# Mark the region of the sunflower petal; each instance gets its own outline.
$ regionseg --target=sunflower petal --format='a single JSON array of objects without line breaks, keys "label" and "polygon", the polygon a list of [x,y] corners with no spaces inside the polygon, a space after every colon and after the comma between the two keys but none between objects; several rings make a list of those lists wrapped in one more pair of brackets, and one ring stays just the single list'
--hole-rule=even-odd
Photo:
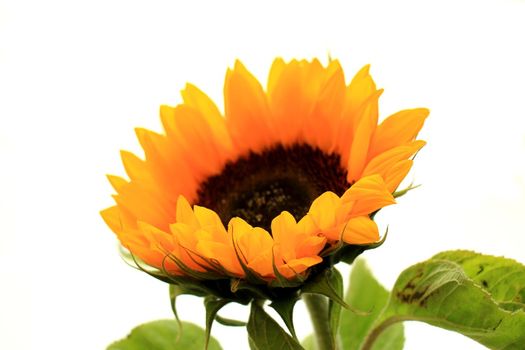
[{"label": "sunflower petal", "polygon": [[382,176],[386,181],[386,175],[391,168],[400,161],[407,159],[413,155],[423,147],[427,143],[418,140],[405,145],[400,146],[393,148],[378,155],[370,161],[366,167],[363,172],[363,176],[366,176],[374,174],[378,174]]},{"label": "sunflower petal", "polygon": [[409,109],[398,112],[385,119],[377,128],[371,142],[369,158],[371,158],[385,151],[404,144],[414,140],[424,123],[424,122],[429,114],[429,110],[425,108],[419,108],[415,109]]},{"label": "sunflower petal", "polygon": [[368,215],[385,206],[396,203],[392,195],[381,176],[377,175],[372,175],[363,178],[358,181],[349,189],[344,194],[340,200],[344,203],[354,202],[350,213],[352,217],[364,215]]},{"label": "sunflower petal", "polygon": [[358,113],[359,109],[377,93],[376,86],[369,72],[370,65],[366,65],[355,75],[350,84],[346,89],[346,97],[336,142],[336,150],[341,154],[342,164],[347,164],[350,154],[350,150],[356,129],[362,115]]},{"label": "sunflower petal", "polygon": [[226,122],[234,143],[241,154],[249,150],[258,151],[273,143],[274,139],[272,135],[274,135],[271,124],[271,118],[266,96],[260,84],[246,68],[237,60],[233,69],[227,72],[224,90]]},{"label": "sunflower petal", "polygon": [[348,172],[347,178],[348,182],[352,183],[359,179],[365,166],[368,155],[370,142],[377,125],[378,115],[378,100],[383,90],[379,90],[367,100],[357,112],[357,122],[355,131],[353,135],[349,156],[347,168]]}]

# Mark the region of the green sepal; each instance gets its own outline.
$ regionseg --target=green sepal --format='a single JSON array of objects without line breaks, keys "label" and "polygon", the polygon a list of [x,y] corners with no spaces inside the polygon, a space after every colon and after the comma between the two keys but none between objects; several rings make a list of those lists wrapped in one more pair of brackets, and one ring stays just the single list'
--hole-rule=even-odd
[{"label": "green sepal", "polygon": [[412,182],[409,186],[402,190],[396,191],[392,194],[394,198],[398,198],[405,195],[407,193],[412,190],[417,188],[421,186],[422,185],[413,185],[413,183]]},{"label": "green sepal", "polygon": [[[254,285],[248,282],[241,279],[230,279],[230,288],[233,294],[239,291],[247,291],[251,295],[256,298],[261,299],[270,299],[270,295],[265,292],[266,289],[259,285]],[[249,301],[248,302],[244,304],[247,304]]]},{"label": "green sepal", "polygon": [[182,324],[177,312],[176,305],[176,298],[183,293],[182,289],[177,285],[170,284],[169,287],[169,292],[170,302],[171,308],[177,323],[179,327],[179,334],[183,333],[182,332]]},{"label": "green sepal", "polygon": [[[337,344],[337,337],[341,315],[342,307],[339,303],[335,302],[331,299],[329,299],[328,308],[328,315],[330,323],[330,327],[332,332],[332,337],[334,341],[334,344]],[[343,297],[344,294],[343,279],[339,271],[336,268],[332,269],[332,274],[331,283],[337,295]]]},{"label": "green sepal", "polygon": [[223,325],[228,326],[238,327],[242,327],[247,325],[247,323],[243,321],[236,320],[223,317],[217,314],[216,313],[215,319],[217,322]]},{"label": "green sepal", "polygon": [[227,304],[231,302],[231,300],[222,299],[211,296],[209,296],[204,299],[204,303],[206,311],[206,319],[205,323],[206,327],[205,332],[206,339],[205,344],[205,349],[207,349],[211,333],[211,329],[214,321],[219,310]]},{"label": "green sepal", "polygon": [[331,268],[323,271],[316,276],[305,284],[301,289],[301,294],[309,293],[312,294],[319,294],[323,295],[336,302],[345,308],[349,308],[349,305],[347,305],[343,298],[342,291],[339,295],[337,288],[333,286],[337,283],[337,277],[333,276],[339,273],[335,268]]},{"label": "green sepal", "polygon": [[[166,283],[170,283],[170,277],[165,274],[159,270],[154,268],[150,267],[132,254],[129,250],[125,251],[123,246],[119,246],[120,255],[126,263],[133,268],[137,269],[153,277]],[[141,263],[149,267],[147,268],[142,266]],[[130,262],[133,261],[133,263]]]},{"label": "green sepal", "polygon": [[340,273],[334,268],[325,270],[306,283],[301,289],[300,295],[308,293],[324,295],[332,301],[349,310],[357,314],[366,315],[369,313],[353,308],[344,301],[342,288],[338,287],[339,283],[339,279],[341,279]]},{"label": "green sepal", "polygon": [[169,258],[187,275],[195,279],[202,280],[215,280],[224,279],[224,275],[221,275],[210,269],[206,266],[198,262],[193,258],[191,254],[187,254],[192,258],[193,261],[207,271],[205,272],[198,271],[190,268],[183,262],[171,253],[167,252],[167,253],[162,263],[163,271],[167,273],[164,267],[165,265],[165,260]]},{"label": "green sepal", "polygon": [[377,248],[384,244],[387,238],[388,234],[388,227],[381,240],[377,242],[370,244],[364,244],[360,245],[356,244],[345,244],[332,255],[332,263],[335,264],[342,261],[348,264],[352,264],[357,257],[365,251]]},{"label": "green sepal", "polygon": [[292,337],[281,328],[278,323],[269,316],[264,310],[262,305],[258,305],[259,301],[253,301],[251,304],[251,308],[249,320],[247,326],[250,348],[253,350],[266,350],[270,349],[289,350],[304,350],[297,340]]},{"label": "green sepal", "polygon": [[280,316],[287,327],[292,336],[297,340],[297,338],[293,322],[293,313],[294,307],[296,303],[299,299],[298,293],[293,293],[286,297],[273,300],[269,306],[273,308]]}]

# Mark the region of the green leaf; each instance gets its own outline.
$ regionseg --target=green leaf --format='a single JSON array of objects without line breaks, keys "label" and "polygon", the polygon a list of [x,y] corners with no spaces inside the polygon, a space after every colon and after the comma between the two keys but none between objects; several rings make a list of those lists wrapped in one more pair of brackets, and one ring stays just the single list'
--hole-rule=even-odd
[{"label": "green leaf", "polygon": [[270,349],[289,350],[301,350],[303,349],[300,344],[282,329],[275,320],[274,320],[264,311],[263,307],[259,305],[254,301],[252,303],[250,315],[247,327],[250,347],[253,350],[266,350]]},{"label": "green leaf", "polygon": [[[182,322],[182,332],[179,332],[179,327],[176,320],[159,320],[141,325],[133,329],[127,337],[110,345],[106,350],[142,350],[146,349],[165,350],[176,350],[203,349],[205,342],[205,331],[198,326],[187,322]],[[220,350],[222,349],[217,340],[211,337],[208,348],[210,350]]]},{"label": "green leaf", "polygon": [[[359,349],[375,321],[388,301],[389,293],[373,276],[363,259],[359,259],[354,262],[351,273],[349,286],[344,300],[353,307],[362,310],[368,311],[368,315],[358,315],[348,310],[342,311],[339,335],[342,345],[341,349],[355,350]],[[373,349],[376,350],[398,350],[403,349],[404,341],[404,330],[402,324],[396,324],[389,328],[381,334],[375,343]]]},{"label": "green leaf", "polygon": [[455,262],[460,265],[464,272],[471,280],[490,293],[492,298],[499,303],[501,307],[511,311],[519,309],[525,309],[525,266],[522,265],[511,259],[484,255],[470,251],[459,250],[443,252],[436,255],[432,259],[441,259]]},{"label": "green leaf", "polygon": [[[512,311],[500,304],[511,301],[520,304],[524,286],[522,276],[525,266],[511,260],[461,251],[440,253],[437,257],[410,267],[399,276],[386,308],[376,322],[367,342],[362,349],[368,349],[377,335],[394,323],[407,320],[423,321],[432,325],[460,333],[492,349],[523,350],[525,342],[525,311],[519,307]],[[482,277],[487,283],[487,287],[478,276],[487,273]],[[480,264],[484,266],[482,271],[478,274]]]}]

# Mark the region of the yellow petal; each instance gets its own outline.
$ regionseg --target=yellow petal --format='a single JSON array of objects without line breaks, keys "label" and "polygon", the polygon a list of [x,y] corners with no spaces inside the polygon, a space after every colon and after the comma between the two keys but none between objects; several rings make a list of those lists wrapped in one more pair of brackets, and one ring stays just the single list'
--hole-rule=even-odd
[{"label": "yellow petal", "polygon": [[115,234],[119,232],[123,229],[120,218],[119,210],[117,206],[113,206],[108,208],[101,211],[100,213],[102,217],[105,222]]},{"label": "yellow petal", "polygon": [[366,176],[374,174],[379,174],[385,178],[388,171],[396,164],[400,161],[407,159],[413,155],[423,147],[427,143],[418,140],[405,145],[395,147],[378,155],[371,160],[369,162],[363,172],[363,176]]},{"label": "yellow petal", "polygon": [[195,205],[194,208],[194,213],[197,220],[201,228],[206,230],[215,232],[219,235],[225,236],[223,239],[227,239],[226,234],[226,230],[220,218],[216,212],[207,208]]},{"label": "yellow petal", "polygon": [[285,264],[278,266],[278,269],[281,274],[287,278],[292,278],[299,274],[300,274],[310,267],[320,263],[323,259],[317,255],[313,257],[306,257],[290,261]]},{"label": "yellow petal", "polygon": [[385,176],[386,185],[389,191],[393,193],[397,189],[399,185],[406,176],[410,170],[413,164],[413,160],[402,160],[394,165],[393,167],[389,169]]},{"label": "yellow petal", "polygon": [[336,225],[336,212],[341,204],[341,199],[334,193],[329,191],[324,193],[313,201],[308,214],[312,217],[313,220],[317,227],[323,231],[331,228]]},{"label": "yellow petal", "polygon": [[128,184],[128,181],[127,181],[121,177],[112,175],[107,175],[107,177],[110,182],[110,183],[115,190],[116,191],[118,192],[120,188],[121,188],[127,184]]},{"label": "yellow petal", "polygon": [[379,241],[379,236],[378,229],[376,223],[367,216],[358,216],[360,217],[355,217],[349,220],[347,225],[343,234],[343,241],[349,244],[366,244],[375,242]]},{"label": "yellow petal", "polygon": [[362,178],[358,181],[349,189],[344,194],[341,199],[343,203],[354,202],[351,213],[351,216],[356,216],[367,215],[385,206],[396,203],[394,199],[381,176],[377,175],[373,175]]},{"label": "yellow petal", "polygon": [[184,196],[180,195],[178,198],[176,210],[176,219],[177,223],[183,223],[195,228],[199,227],[197,219],[189,203]]}]

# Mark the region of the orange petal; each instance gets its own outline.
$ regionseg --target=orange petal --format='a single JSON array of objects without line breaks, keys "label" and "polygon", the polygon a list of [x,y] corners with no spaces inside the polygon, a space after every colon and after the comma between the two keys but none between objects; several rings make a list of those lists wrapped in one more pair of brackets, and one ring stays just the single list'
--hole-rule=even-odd
[{"label": "orange petal", "polygon": [[[148,178],[141,179],[141,181],[148,181],[154,183],[160,188],[158,192],[174,201],[175,201],[180,193],[190,198],[194,198],[197,186],[195,177],[188,164],[182,155],[183,151],[179,143],[163,136],[145,129],[137,128],[136,132],[138,139],[145,151],[146,159],[145,169],[150,173]],[[172,180],[177,178],[177,182]],[[182,139],[179,136],[177,140]]]},{"label": "orange petal", "polygon": [[407,159],[413,155],[427,143],[418,140],[406,145],[398,146],[382,153],[378,155],[374,158],[370,160],[363,172],[363,176],[366,176],[374,174],[379,174],[385,178],[388,171],[396,164],[400,161]]},{"label": "orange petal", "polygon": [[149,189],[142,184],[133,182],[132,182],[119,189],[119,194],[113,197],[119,206],[126,209],[136,218],[141,221],[145,221],[163,229],[167,228],[167,224],[172,221],[175,217],[174,209],[169,201]]},{"label": "orange petal", "polygon": [[347,167],[348,171],[347,179],[351,184],[360,178],[368,157],[369,147],[372,136],[377,126],[378,114],[378,100],[383,90],[379,90],[368,99],[357,112],[357,122],[355,131],[353,135]]},{"label": "orange petal", "polygon": [[424,123],[429,113],[429,110],[425,108],[418,108],[416,109],[409,109],[398,112],[385,119],[377,128],[372,140],[370,147],[370,152],[369,157],[371,158],[387,150],[407,143],[414,140]]},{"label": "orange petal", "polygon": [[224,90],[226,119],[227,124],[234,143],[241,154],[250,151],[258,151],[265,147],[274,143],[270,112],[264,91],[258,81],[246,69],[238,60],[236,62],[233,70],[228,70],[226,77]]},{"label": "orange petal", "polygon": [[343,71],[338,61],[334,59],[324,71],[324,81],[321,87],[312,113],[306,116],[303,131],[304,137],[308,144],[314,145],[328,153],[333,152],[334,148],[336,134],[338,130],[339,123],[345,99],[345,80]]},{"label": "orange petal", "polygon": [[205,94],[195,86],[191,84],[187,84],[185,89],[181,93],[185,104],[199,112],[206,120],[212,132],[215,141],[220,144],[220,146],[226,154],[232,153],[233,148],[232,140],[227,128],[225,120],[212,100]]},{"label": "orange petal", "polygon": [[372,78],[369,73],[369,65],[366,65],[356,74],[347,88],[346,93],[345,103],[343,111],[336,141],[336,149],[342,156],[342,164],[347,164],[350,150],[355,132],[361,115],[358,115],[358,111],[366,101],[369,101],[376,92],[376,86]]},{"label": "orange petal", "polygon": [[223,243],[212,241],[208,241],[200,239],[197,244],[196,249],[197,253],[204,258],[209,259],[220,264],[224,268],[228,271],[232,273],[240,276],[245,275],[232,247]]}]

